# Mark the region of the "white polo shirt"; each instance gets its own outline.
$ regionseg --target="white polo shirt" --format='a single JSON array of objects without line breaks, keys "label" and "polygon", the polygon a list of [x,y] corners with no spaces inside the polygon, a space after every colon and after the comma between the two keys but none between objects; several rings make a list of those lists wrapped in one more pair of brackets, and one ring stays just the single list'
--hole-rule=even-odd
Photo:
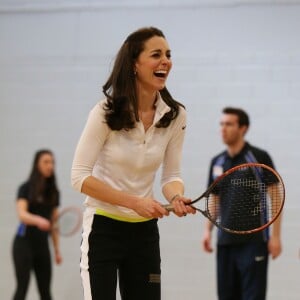
[{"label": "white polo shirt", "polygon": [[[73,187],[77,190],[81,192],[82,184],[87,177],[92,175],[116,189],[142,197],[153,197],[153,186],[156,172],[162,164],[162,170],[161,185],[174,181],[182,181],[180,172],[181,166],[182,147],[185,133],[186,119],[186,111],[180,106],[179,114],[175,120],[166,128],[156,128],[155,125],[170,109],[159,95],[156,104],[156,108],[153,125],[145,132],[144,127],[142,122],[137,122],[135,128],[128,130],[121,130],[119,131],[111,130],[105,122],[103,106],[106,100],[102,100],[91,110],[86,124],[79,141],[76,149],[72,166],[71,178]],[[134,211],[126,207],[118,206],[87,196],[85,203],[88,207],[96,213],[120,220],[135,222],[146,220]]]}]

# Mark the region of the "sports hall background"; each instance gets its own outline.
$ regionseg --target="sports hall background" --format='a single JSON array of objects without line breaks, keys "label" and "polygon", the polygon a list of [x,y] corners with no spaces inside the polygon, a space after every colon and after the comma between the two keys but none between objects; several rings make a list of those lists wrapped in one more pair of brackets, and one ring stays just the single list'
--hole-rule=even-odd
[{"label": "sports hall background", "polygon": [[[10,299],[14,286],[14,280],[11,259],[11,242],[17,226],[14,202],[18,185],[28,177],[34,152],[41,147],[51,148],[56,156],[58,182],[62,197],[62,206],[83,204],[84,196],[73,191],[70,185],[70,170],[74,149],[90,109],[102,96],[101,87],[109,74],[114,56],[128,34],[139,27],[153,25],[163,30],[171,47],[174,65],[167,85],[174,97],[184,103],[188,112],[188,122],[183,161],[183,174],[186,184],[186,194],[193,198],[205,189],[210,158],[224,148],[219,137],[219,118],[223,107],[229,105],[241,107],[249,112],[252,124],[247,139],[252,143],[269,151],[286,183],[287,194],[282,232],[283,254],[275,261],[270,261],[268,300],[298,300],[300,296],[299,272],[300,262],[298,255],[300,244],[299,198],[300,141],[299,136],[300,118],[300,1],[276,0],[255,1],[247,0],[173,0],[123,0],[64,0],[58,1],[42,0],[0,0],[0,124],[1,136],[0,159],[1,163],[0,198],[0,262],[0,299]],[[204,218],[198,215],[180,219],[171,216],[160,221],[162,265],[162,299],[167,300],[216,299],[215,274],[215,256],[203,252],[200,247]],[[64,261],[62,266],[54,267],[52,290],[55,300],[82,299],[79,271],[79,254],[80,234],[60,240]],[[35,282],[32,276],[28,300],[37,300]],[[163,202],[157,182],[156,197]]]}]

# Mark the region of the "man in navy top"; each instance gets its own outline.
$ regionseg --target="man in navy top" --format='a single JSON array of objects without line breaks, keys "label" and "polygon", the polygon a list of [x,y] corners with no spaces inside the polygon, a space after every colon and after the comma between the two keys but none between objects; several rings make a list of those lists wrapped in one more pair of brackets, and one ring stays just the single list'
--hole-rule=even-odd
[{"label": "man in navy top", "polygon": [[[278,257],[281,252],[281,247],[280,230],[281,218],[279,217],[273,224],[271,230],[269,229],[253,234],[239,235],[218,230],[217,245],[217,274],[218,300],[266,300],[267,276],[268,258],[269,254],[274,258]],[[227,107],[223,109],[223,113],[220,124],[222,139],[227,149],[213,158],[210,165],[208,186],[220,175],[227,170],[233,167],[244,163],[253,162],[262,163],[274,168],[272,160],[269,154],[265,151],[251,145],[244,139],[250,125],[249,118],[246,112],[239,108]],[[202,243],[205,251],[210,253],[213,250],[211,245],[213,224],[209,221],[206,222]],[[220,187],[220,193],[216,196],[220,198],[220,202],[229,196],[222,192]],[[226,207],[221,205],[221,216],[226,214]]]}]

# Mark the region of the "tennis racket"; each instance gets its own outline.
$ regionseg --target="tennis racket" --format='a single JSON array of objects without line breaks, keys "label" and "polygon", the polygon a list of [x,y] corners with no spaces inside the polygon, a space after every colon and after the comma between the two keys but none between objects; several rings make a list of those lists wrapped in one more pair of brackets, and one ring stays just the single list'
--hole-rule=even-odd
[{"label": "tennis racket", "polygon": [[[229,233],[242,234],[248,234],[260,231],[271,225],[278,217],[283,209],[285,198],[285,188],[284,183],[280,175],[272,168],[266,165],[257,163],[245,163],[230,169],[225,172],[216,179],[201,196],[189,203],[192,207],[201,213],[219,228]],[[173,211],[174,207],[171,204],[163,206],[169,211]],[[202,204],[202,208],[194,206],[198,202]],[[202,199],[206,201],[199,201]]]},{"label": "tennis racket", "polygon": [[58,231],[61,236],[68,237],[76,233],[81,228],[82,224],[82,209],[76,206],[69,206],[60,210],[58,217],[56,221],[53,226],[54,226],[54,229],[58,230]]}]

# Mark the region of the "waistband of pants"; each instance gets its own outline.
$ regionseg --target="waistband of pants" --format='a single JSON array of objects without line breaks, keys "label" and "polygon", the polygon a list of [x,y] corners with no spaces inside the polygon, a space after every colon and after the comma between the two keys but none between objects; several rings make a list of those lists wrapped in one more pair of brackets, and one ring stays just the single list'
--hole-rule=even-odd
[{"label": "waistband of pants", "polygon": [[153,219],[154,218],[150,218],[136,217],[138,218],[126,217],[120,216],[109,213],[103,210],[98,208],[95,213],[95,214],[104,216],[114,220],[126,222],[133,223],[145,222]]}]

